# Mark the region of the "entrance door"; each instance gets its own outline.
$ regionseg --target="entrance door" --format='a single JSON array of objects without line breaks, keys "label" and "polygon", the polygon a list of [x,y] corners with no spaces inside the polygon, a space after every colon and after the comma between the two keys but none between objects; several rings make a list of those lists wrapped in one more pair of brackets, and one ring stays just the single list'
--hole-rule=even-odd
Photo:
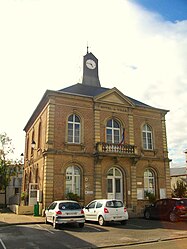
[{"label": "entrance door", "polygon": [[31,206],[37,203],[37,195],[38,183],[29,183],[29,205],[31,205]]},{"label": "entrance door", "polygon": [[110,199],[117,199],[123,201],[123,190],[122,185],[123,187],[122,180],[122,174],[120,170],[114,167],[108,171],[107,178],[107,198]]}]

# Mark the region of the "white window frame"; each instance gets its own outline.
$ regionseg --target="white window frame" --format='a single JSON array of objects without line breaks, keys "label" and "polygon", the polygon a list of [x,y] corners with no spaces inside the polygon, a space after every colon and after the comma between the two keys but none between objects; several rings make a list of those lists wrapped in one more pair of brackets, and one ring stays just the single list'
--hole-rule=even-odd
[{"label": "white window frame", "polygon": [[[80,118],[75,114],[71,114],[68,118],[68,138],[67,137],[68,143],[71,143],[80,144],[81,131],[81,127]],[[72,140],[70,140],[70,136],[69,135],[70,131],[69,128],[69,124],[72,125],[72,129],[73,133],[71,137],[72,137]],[[78,126],[78,133],[79,133],[77,137],[76,134],[76,126]],[[73,121],[71,121],[69,120],[73,115]],[[79,119],[79,122],[76,121],[76,117],[77,118]],[[78,138],[78,141],[76,141],[76,138]]]},{"label": "white window frame", "polygon": [[144,193],[149,192],[147,193],[151,193],[155,195],[155,172],[154,174],[153,170],[149,169],[146,169],[144,172]]},{"label": "white window frame", "polygon": [[[72,193],[76,194],[80,196],[81,182],[81,172],[79,167],[77,166],[69,166],[66,170],[66,191],[65,189],[66,194],[71,193]],[[68,185],[68,181],[71,181],[70,185],[69,183]],[[77,174],[76,175],[77,169],[79,173]],[[77,182],[77,186],[76,184]]]},{"label": "white window frame", "polygon": [[143,149],[148,150],[153,150],[153,136],[151,127],[147,124],[144,124],[142,131],[143,147]]},{"label": "white window frame", "polygon": [[[116,144],[120,143],[120,136],[121,130],[120,125],[118,121],[114,119],[111,119],[107,121],[106,132],[106,139],[107,143],[110,143]],[[107,133],[108,130],[111,130],[111,136],[110,134],[111,138],[111,142],[108,140],[108,136],[109,136]],[[115,141],[115,135],[116,131],[118,134],[117,133],[118,138],[118,141]],[[117,123],[119,127],[114,127],[114,122],[116,122]],[[110,126],[108,126],[108,122],[111,121],[112,121],[112,125]]]}]

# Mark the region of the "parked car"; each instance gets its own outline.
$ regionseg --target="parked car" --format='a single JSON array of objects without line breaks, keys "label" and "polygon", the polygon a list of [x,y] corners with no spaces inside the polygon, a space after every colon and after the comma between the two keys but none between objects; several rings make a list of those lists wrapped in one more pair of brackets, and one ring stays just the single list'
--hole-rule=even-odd
[{"label": "parked car", "polygon": [[102,226],[106,224],[108,222],[118,221],[119,222],[122,224],[126,224],[126,223],[128,219],[128,214],[127,210],[122,201],[118,200],[106,199],[102,199],[98,200],[94,200],[87,205],[83,210],[84,210],[85,216],[86,221],[96,221]]},{"label": "parked car", "polygon": [[69,200],[58,200],[60,201],[55,201],[52,203],[50,205],[46,210],[45,213],[46,219],[46,223],[52,223],[54,228],[56,228],[61,224],[73,223],[77,223],[78,224],[80,228],[84,227],[85,219],[84,212],[82,208],[78,202]]},{"label": "parked car", "polygon": [[144,217],[147,219],[166,219],[172,222],[176,222],[180,220],[187,219],[187,198],[165,198],[167,199],[162,199],[158,200],[153,204],[145,208],[144,213]]}]

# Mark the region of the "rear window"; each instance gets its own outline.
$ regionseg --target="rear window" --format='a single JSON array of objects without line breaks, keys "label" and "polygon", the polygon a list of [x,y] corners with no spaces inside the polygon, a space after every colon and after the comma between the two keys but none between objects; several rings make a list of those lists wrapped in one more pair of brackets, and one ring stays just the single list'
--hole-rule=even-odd
[{"label": "rear window", "polygon": [[59,209],[66,210],[72,210],[81,209],[81,206],[77,203],[65,202],[67,203],[60,203],[59,205]]},{"label": "rear window", "polygon": [[120,201],[107,201],[106,206],[107,207],[114,208],[118,208],[123,207],[123,203]]},{"label": "rear window", "polygon": [[177,200],[176,205],[182,205],[187,206],[187,199],[183,199],[181,200]]}]

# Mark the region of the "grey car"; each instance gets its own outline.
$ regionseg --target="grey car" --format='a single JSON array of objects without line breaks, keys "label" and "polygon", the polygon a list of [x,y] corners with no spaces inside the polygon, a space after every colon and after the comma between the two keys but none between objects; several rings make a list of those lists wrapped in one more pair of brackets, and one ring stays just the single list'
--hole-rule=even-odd
[{"label": "grey car", "polygon": [[78,202],[70,200],[58,200],[60,201],[55,201],[49,205],[45,212],[46,219],[46,223],[52,223],[54,228],[58,228],[60,224],[74,223],[76,224],[77,223],[80,228],[84,227],[85,219],[84,211],[83,210]]}]

